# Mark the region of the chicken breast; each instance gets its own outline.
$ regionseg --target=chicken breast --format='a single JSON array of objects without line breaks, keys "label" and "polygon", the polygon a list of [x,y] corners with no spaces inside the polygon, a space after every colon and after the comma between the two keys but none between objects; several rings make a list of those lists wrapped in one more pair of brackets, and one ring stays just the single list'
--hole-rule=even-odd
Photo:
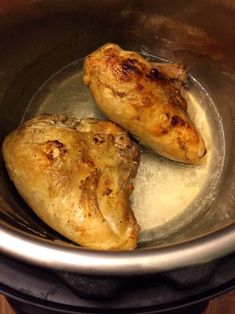
[{"label": "chicken breast", "polygon": [[128,200],[132,190],[131,178],[135,177],[139,161],[139,149],[129,138],[126,132],[112,122],[89,119],[84,119],[80,121],[75,118],[68,118],[64,115],[42,115],[30,120],[6,137],[3,144],[3,154],[8,172],[19,193],[39,217],[51,227],[69,239],[85,247],[97,249],[113,249],[126,250],[135,249],[139,228]]},{"label": "chicken breast", "polygon": [[109,43],[98,49],[86,57],[84,65],[84,74],[83,81],[89,86],[97,105],[106,116],[111,120],[117,123],[128,131],[146,146],[161,155],[174,160],[191,164],[198,164],[202,162],[202,158],[206,152],[205,144],[202,138],[191,121],[187,113],[187,102],[183,97],[179,88],[172,82],[172,78],[184,77],[179,67],[175,66],[176,73],[174,76],[174,66],[171,67],[167,64],[164,71],[164,66],[157,64],[153,65],[137,53],[123,50],[117,45]]}]

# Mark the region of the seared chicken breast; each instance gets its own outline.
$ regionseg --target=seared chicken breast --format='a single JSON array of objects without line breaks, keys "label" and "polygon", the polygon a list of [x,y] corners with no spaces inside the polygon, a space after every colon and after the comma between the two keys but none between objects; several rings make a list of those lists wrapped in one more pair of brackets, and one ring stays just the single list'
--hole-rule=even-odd
[{"label": "seared chicken breast", "polygon": [[132,190],[131,178],[135,177],[139,161],[139,149],[129,138],[126,132],[112,122],[89,119],[79,120],[75,118],[68,118],[64,115],[42,115],[28,121],[5,138],[3,145],[3,154],[8,172],[19,193],[39,217],[51,227],[69,239],[85,247],[97,249],[111,249],[126,250],[135,249],[139,228],[128,200]]},{"label": "seared chicken breast", "polygon": [[146,146],[161,155],[174,160],[191,164],[199,164],[206,152],[205,144],[201,136],[191,121],[187,113],[187,103],[182,95],[180,90],[173,81],[181,76],[184,81],[185,75],[178,66],[161,65],[157,64],[152,64],[136,53],[122,50],[119,46],[110,43],[103,46],[86,57],[84,65],[84,74],[83,81],[89,86],[97,105],[109,119],[117,123],[128,131]]}]

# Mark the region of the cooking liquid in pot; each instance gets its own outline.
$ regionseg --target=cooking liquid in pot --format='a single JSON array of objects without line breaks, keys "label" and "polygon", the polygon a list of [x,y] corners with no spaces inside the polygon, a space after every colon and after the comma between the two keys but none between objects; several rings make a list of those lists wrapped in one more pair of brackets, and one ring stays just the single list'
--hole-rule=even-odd
[{"label": "cooking liquid in pot", "polygon": [[[185,93],[188,101],[188,111],[192,119],[205,140],[207,149],[207,163],[202,166],[194,166],[186,165],[172,161],[149,152],[143,149],[139,168],[134,183],[134,190],[131,197],[132,207],[141,229],[139,243],[145,243],[151,241],[162,241],[178,232],[205,211],[215,197],[216,187],[222,170],[224,155],[223,134],[220,120],[212,100],[199,83],[191,77],[191,88]],[[75,116],[79,118],[90,117],[106,119],[96,106],[89,90],[82,81],[84,59],[80,59],[57,72],[47,81],[43,85],[34,96],[28,106],[22,121],[27,120],[36,115],[44,113],[65,113],[69,116]],[[159,58],[148,56],[156,62],[163,61]],[[216,130],[216,138],[213,138],[213,130]]]}]

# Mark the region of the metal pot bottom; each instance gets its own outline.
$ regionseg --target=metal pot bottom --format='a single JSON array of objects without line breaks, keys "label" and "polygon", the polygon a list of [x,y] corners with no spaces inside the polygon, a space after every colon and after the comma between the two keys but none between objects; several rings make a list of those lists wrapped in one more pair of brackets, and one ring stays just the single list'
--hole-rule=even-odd
[{"label": "metal pot bottom", "polygon": [[[207,160],[205,165],[199,166],[189,166],[168,160],[148,151],[142,147],[142,155],[137,177],[134,182],[134,191],[131,198],[132,207],[141,229],[139,241],[139,246],[158,244],[178,236],[187,228],[204,214],[212,204],[217,192],[223,170],[224,156],[224,139],[222,123],[215,105],[206,90],[194,79],[190,77],[190,86],[184,95],[188,101],[188,111],[206,142],[207,150]],[[64,113],[72,117],[84,118],[89,117],[101,119],[106,119],[96,105],[89,90],[82,81],[84,59],[80,59],[68,65],[55,73],[42,85],[34,95],[25,110],[21,122],[43,113]],[[163,62],[162,58],[145,55],[150,61]]]}]

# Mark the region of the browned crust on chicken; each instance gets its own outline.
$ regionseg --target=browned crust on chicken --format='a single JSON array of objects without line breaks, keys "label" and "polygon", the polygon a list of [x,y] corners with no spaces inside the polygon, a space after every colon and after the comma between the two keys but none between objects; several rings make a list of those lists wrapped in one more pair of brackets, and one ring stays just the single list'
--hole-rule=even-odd
[{"label": "browned crust on chicken", "polygon": [[156,65],[154,66],[137,53],[123,50],[118,46],[114,44],[106,44],[86,57],[84,65],[84,81],[90,88],[98,106],[107,116],[110,119],[126,129],[141,141],[145,145],[161,155],[177,161],[193,164],[198,164],[202,162],[202,158],[206,152],[205,144],[202,138],[191,121],[187,113],[187,103],[178,87],[171,82],[172,78],[185,78],[183,70],[176,66],[176,75],[173,74],[174,70],[167,65],[165,72],[161,69],[163,65],[160,66],[158,70]]}]

